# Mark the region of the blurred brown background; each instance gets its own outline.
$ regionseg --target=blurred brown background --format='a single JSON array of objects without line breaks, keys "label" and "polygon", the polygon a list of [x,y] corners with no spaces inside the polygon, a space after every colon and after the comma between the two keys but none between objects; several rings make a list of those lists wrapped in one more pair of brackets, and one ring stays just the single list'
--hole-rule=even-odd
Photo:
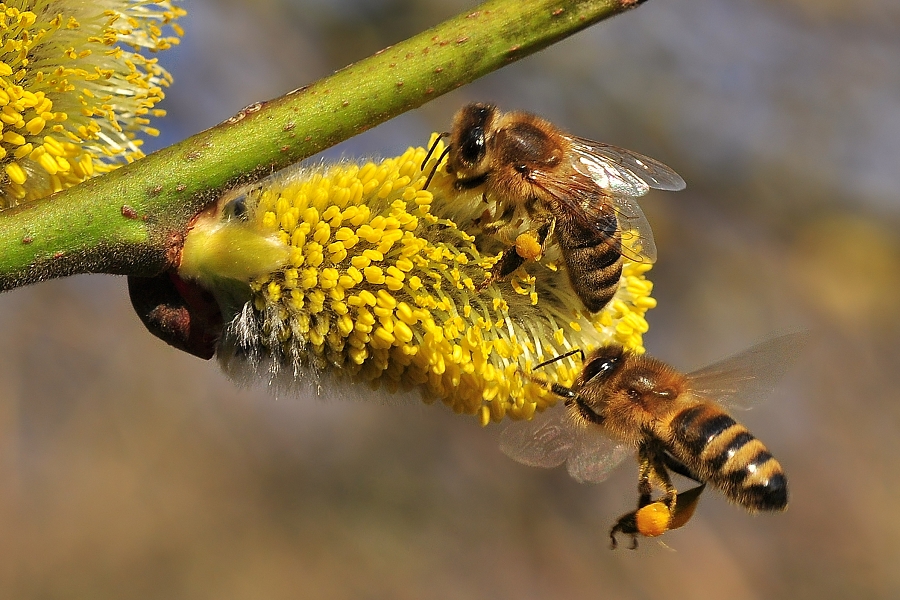
[{"label": "blurred brown background", "polygon": [[[771,402],[739,417],[777,454],[791,478],[792,504],[785,515],[752,516],[709,493],[689,527],[663,537],[668,547],[646,539],[638,552],[607,550],[607,528],[634,501],[635,465],[623,466],[602,486],[578,485],[561,472],[530,469],[509,461],[497,451],[497,426],[486,429],[443,408],[272,397],[260,388],[237,389],[210,363],[176,352],[148,335],[130,311],[123,279],[95,276],[53,282],[0,295],[0,598],[270,599],[313,598],[889,598],[900,597],[900,410],[900,323],[896,297],[900,282],[900,5],[891,0],[848,3],[822,0],[673,0],[651,2],[341,145],[327,156],[393,155],[447,127],[453,111],[468,100],[486,100],[539,113],[576,133],[648,153],[676,169],[689,183],[681,194],[653,194],[642,203],[655,230],[660,259],[652,273],[660,306],[650,313],[649,351],[687,370],[702,366],[780,331],[808,328],[817,334]],[[253,101],[274,97],[428,27],[473,4],[457,0],[190,0],[183,46],[161,58],[175,76],[156,148],[211,126]]]}]

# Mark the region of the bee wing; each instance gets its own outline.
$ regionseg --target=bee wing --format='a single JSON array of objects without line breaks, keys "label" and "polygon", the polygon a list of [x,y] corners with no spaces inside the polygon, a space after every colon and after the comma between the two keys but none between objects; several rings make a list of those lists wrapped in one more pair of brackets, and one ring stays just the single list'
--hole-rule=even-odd
[{"label": "bee wing", "polygon": [[649,223],[638,204],[633,198],[625,196],[610,196],[610,200],[615,210],[621,234],[622,244],[621,254],[631,262],[652,263],[656,262],[656,246]]},{"label": "bee wing", "polygon": [[725,406],[737,408],[748,408],[766,397],[774,388],[777,382],[785,373],[809,338],[808,332],[794,332],[767,340],[728,358],[688,374],[692,392],[717,402]]},{"label": "bee wing", "polygon": [[599,187],[616,195],[638,197],[645,195],[651,188],[670,191],[679,191],[686,187],[684,180],[670,168],[654,159],[626,149],[578,137],[567,137],[572,145],[572,151],[576,156],[572,163],[577,170],[592,179]]},{"label": "bee wing", "polygon": [[579,434],[574,451],[570,455],[566,464],[568,473],[578,482],[598,483],[606,479],[610,472],[627,456],[631,453],[632,449],[625,445],[620,443],[605,435],[599,427],[590,425],[577,433]]},{"label": "bee wing", "polygon": [[535,415],[532,420],[511,423],[500,433],[500,450],[514,460],[526,465],[547,468],[559,466],[567,459],[575,448],[576,430],[564,407],[557,407]]},{"label": "bee wing", "polygon": [[[618,195],[600,188],[597,183],[586,174],[579,171],[568,180],[564,181],[548,173],[535,169],[530,175],[533,183],[555,198],[565,213],[579,220],[583,227],[594,228],[611,237],[615,234],[616,229],[620,230],[622,241],[621,254],[630,261],[641,263],[653,263],[656,259],[656,248],[649,222],[634,197]],[[612,223],[608,216],[610,206],[615,213],[616,222]]]}]

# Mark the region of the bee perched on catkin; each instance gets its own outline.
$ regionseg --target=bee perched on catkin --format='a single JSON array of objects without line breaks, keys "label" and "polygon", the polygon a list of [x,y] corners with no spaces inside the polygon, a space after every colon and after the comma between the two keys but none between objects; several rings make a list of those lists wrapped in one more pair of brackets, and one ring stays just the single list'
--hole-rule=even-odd
[{"label": "bee perched on catkin", "polygon": [[445,169],[457,191],[470,190],[482,195],[483,201],[477,221],[482,230],[500,240],[514,241],[492,270],[491,279],[501,279],[539,255],[552,239],[568,274],[569,283],[588,311],[597,312],[607,305],[617,292],[625,261],[653,263],[657,257],[652,231],[636,199],[652,189],[675,191],[685,188],[685,180],[664,164],[630,150],[569,135],[539,116],[523,112],[502,113],[493,104],[471,103],[457,111],[449,137]]},{"label": "bee perched on catkin", "polygon": [[[645,274],[650,265],[625,263],[617,292],[606,308],[593,314],[584,309],[562,269],[548,260],[537,274],[518,271],[501,280],[491,280],[491,271],[503,253],[503,247],[479,242],[477,224],[452,218],[464,211],[475,213],[482,198],[458,192],[446,172],[437,171],[427,190],[423,189],[437,158],[425,163],[425,148],[410,148],[401,156],[360,165],[352,162],[289,169],[251,186],[228,193],[197,219],[185,239],[178,277],[213,294],[225,322],[214,351],[227,372],[239,375],[248,371],[278,389],[312,384],[313,390],[324,377],[395,391],[418,390],[426,402],[440,400],[457,412],[477,416],[483,424],[509,416],[524,420],[557,400],[545,387],[519,376],[533,365],[573,349],[615,343],[642,353],[642,335],[648,328],[643,314],[655,305]],[[570,386],[579,372],[575,358],[556,362],[546,373],[548,379]]]}]

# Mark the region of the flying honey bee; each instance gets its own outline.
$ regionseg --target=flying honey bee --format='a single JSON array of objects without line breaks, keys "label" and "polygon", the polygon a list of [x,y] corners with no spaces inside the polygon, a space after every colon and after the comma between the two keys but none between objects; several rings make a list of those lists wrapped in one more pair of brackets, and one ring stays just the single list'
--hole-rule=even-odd
[{"label": "flying honey bee", "polygon": [[[502,239],[528,221],[539,244],[553,235],[559,247],[573,288],[589,312],[600,311],[614,296],[621,274],[623,257],[635,262],[655,262],[656,251],[650,227],[635,198],[645,195],[651,188],[674,191],[685,188],[684,180],[672,170],[656,160],[622,148],[569,135],[538,116],[523,112],[502,113],[492,104],[474,103],[465,106],[456,113],[449,136],[446,171],[455,177],[454,185],[458,189],[484,188],[484,199],[495,203],[493,214],[487,211],[483,230]],[[509,275],[526,261],[512,245],[496,264],[486,284]]]},{"label": "flying honey bee", "polygon": [[550,383],[549,389],[563,400],[560,407],[548,410],[533,420],[513,423],[501,433],[501,450],[515,460],[530,466],[553,467],[565,463],[572,477],[581,482],[600,482],[625,456],[637,450],[639,466],[639,509],[622,517],[609,532],[614,548],[617,533],[631,534],[635,548],[637,534],[657,535],[667,529],[649,534],[635,521],[642,509],[654,503],[651,498],[653,484],[664,490],[660,501],[674,520],[678,516],[680,499],[668,473],[672,471],[716,488],[730,500],[753,512],[785,510],[788,500],[787,480],[781,466],[762,443],[726,412],[723,406],[743,407],[766,394],[806,339],[805,334],[795,333],[768,340],[739,354],[687,375],[652,357],[634,354],[616,345],[601,347],[587,358],[572,388]]}]

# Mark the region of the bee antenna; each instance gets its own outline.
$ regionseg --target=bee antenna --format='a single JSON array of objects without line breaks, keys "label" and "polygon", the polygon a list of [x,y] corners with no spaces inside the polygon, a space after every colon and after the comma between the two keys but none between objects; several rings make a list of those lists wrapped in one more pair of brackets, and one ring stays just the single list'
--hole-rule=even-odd
[{"label": "bee antenna", "polygon": [[569,357],[575,354],[580,354],[580,358],[583,363],[584,359],[584,353],[582,349],[578,348],[568,352],[545,361],[533,367],[534,370],[538,369],[558,361]]},{"label": "bee antenna", "polygon": [[426,155],[426,156],[421,165],[420,170],[424,170],[425,166],[435,151],[440,140],[450,135],[450,132],[444,132],[440,133],[431,146]]},{"label": "bee antenna", "polygon": [[[580,397],[578,393],[569,388],[557,383],[551,383],[532,373],[525,372],[520,370],[521,375],[535,383],[544,387],[555,395],[568,400],[578,400]],[[568,353],[572,354],[576,351]]]},{"label": "bee antenna", "polygon": [[[540,377],[536,376],[532,373],[527,373],[523,372],[522,374],[529,379],[547,388],[552,393],[567,400],[577,400],[580,396],[573,390],[560,384],[547,382]],[[554,362],[567,358],[575,354],[579,354],[582,361],[584,360],[584,351],[578,348],[543,362],[533,367],[532,371],[543,367]]]},{"label": "bee antenna", "polygon": [[448,146],[441,154],[437,160],[434,167],[431,171],[423,187],[423,190],[427,189],[437,170],[443,159],[449,152],[451,148]]},{"label": "bee antenna", "polygon": [[422,189],[425,191],[433,178],[439,166],[444,158],[449,152],[451,148],[448,146],[441,154],[438,158],[425,183]]}]

